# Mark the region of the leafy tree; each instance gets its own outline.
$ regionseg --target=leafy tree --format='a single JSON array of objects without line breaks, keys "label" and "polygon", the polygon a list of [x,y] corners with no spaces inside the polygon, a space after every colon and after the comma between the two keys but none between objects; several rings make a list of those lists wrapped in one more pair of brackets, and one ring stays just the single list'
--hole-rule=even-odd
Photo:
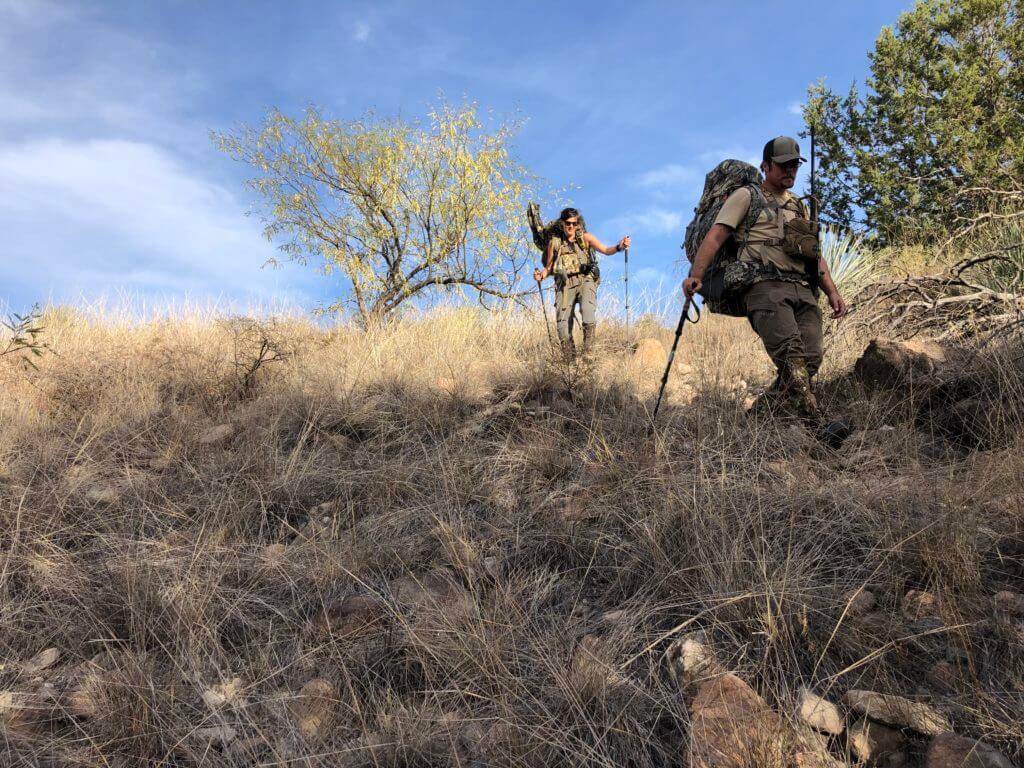
[{"label": "leafy tree", "polygon": [[1002,208],[1007,201],[1020,201],[1024,188],[1024,25],[1022,0],[920,0],[912,10],[900,16],[894,28],[884,27],[869,58],[871,72],[863,97],[854,83],[844,97],[819,83],[810,87],[805,119],[815,130],[821,161],[820,187],[824,214],[833,220],[866,226],[884,243],[932,242]]},{"label": "leafy tree", "polygon": [[[504,124],[489,132],[483,126],[474,107],[440,107],[429,114],[429,125],[370,117],[352,122],[329,120],[312,108],[299,120],[272,110],[259,129],[247,127],[234,134],[212,134],[219,148],[257,171],[249,183],[265,204],[266,235],[291,259],[305,264],[311,258],[322,263],[325,272],[341,271],[352,289],[348,300],[366,325],[379,322],[403,302],[438,286],[472,291],[483,304],[489,298],[510,298],[527,257],[522,218],[526,173],[509,155],[508,144],[513,129]],[[328,309],[341,310],[341,300]]]}]

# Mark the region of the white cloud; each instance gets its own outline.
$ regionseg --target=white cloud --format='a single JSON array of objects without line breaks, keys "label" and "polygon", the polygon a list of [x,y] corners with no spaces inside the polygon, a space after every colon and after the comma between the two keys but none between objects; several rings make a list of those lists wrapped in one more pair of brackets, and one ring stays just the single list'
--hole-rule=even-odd
[{"label": "white cloud", "polygon": [[371,28],[368,22],[360,20],[354,23],[352,38],[357,42],[365,42],[370,38]]},{"label": "white cloud", "polygon": [[669,210],[656,206],[652,206],[642,211],[633,212],[611,219],[602,227],[612,232],[621,232],[633,235],[639,234],[648,235],[660,235],[681,234],[685,222],[682,212]]},{"label": "white cloud", "polygon": [[802,102],[791,102],[787,108],[787,112],[792,115],[799,117],[803,117],[803,108],[804,106]]},{"label": "white cloud", "polygon": [[228,190],[186,169],[164,150],[145,143],[116,140],[71,141],[54,139],[13,145],[0,150],[0,225],[5,231],[11,257],[17,248],[32,253],[36,259],[12,265],[25,278],[43,279],[48,285],[75,280],[83,291],[104,286],[109,289],[158,289],[209,294],[211,288],[236,296],[273,296],[278,275],[259,268],[275,251],[262,236],[258,222],[246,217],[239,201]]},{"label": "white cloud", "polygon": [[645,172],[634,179],[633,183],[637,188],[659,191],[670,189],[675,189],[693,184],[700,175],[693,167],[672,163]]}]

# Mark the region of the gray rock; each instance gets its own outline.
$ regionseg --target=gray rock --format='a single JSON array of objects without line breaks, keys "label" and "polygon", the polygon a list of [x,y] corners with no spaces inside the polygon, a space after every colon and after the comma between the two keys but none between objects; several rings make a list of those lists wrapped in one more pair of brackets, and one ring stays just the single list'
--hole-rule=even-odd
[{"label": "gray rock", "polygon": [[862,762],[876,766],[888,766],[893,767],[902,763],[906,759],[902,752],[905,742],[903,735],[898,731],[862,717],[851,724],[848,735],[848,744],[850,752]]},{"label": "gray rock", "polygon": [[929,746],[925,760],[925,768],[1013,768],[1011,761],[993,747],[983,742],[959,736],[950,732],[936,735]]},{"label": "gray rock", "polygon": [[995,594],[993,599],[994,605],[997,611],[1003,612],[1015,616],[1024,616],[1024,594],[1022,594],[1008,590],[1003,590]]},{"label": "gray rock", "polygon": [[844,729],[844,721],[836,705],[805,688],[801,688],[798,697],[797,715],[812,728],[818,731],[835,735],[841,734]]},{"label": "gray rock", "polygon": [[225,444],[231,441],[235,436],[239,430],[237,425],[229,423],[225,423],[209,428],[199,437],[198,442],[203,445],[218,445]]},{"label": "gray rock", "polygon": [[684,635],[676,639],[668,648],[665,655],[670,676],[678,689],[683,691],[699,679],[721,674],[724,670],[717,659],[705,633],[699,631]]},{"label": "gray rock", "polygon": [[847,611],[848,615],[858,617],[866,615],[873,610],[877,602],[876,594],[868,589],[861,588],[846,595]]},{"label": "gray rock", "polygon": [[951,726],[947,718],[926,704],[911,701],[903,697],[864,690],[849,690],[844,697],[844,703],[854,712],[896,727],[907,728],[929,735],[934,735],[950,730]]},{"label": "gray rock", "polygon": [[936,619],[941,618],[938,599],[930,592],[918,590],[909,590],[903,599],[902,612],[909,621],[919,621],[923,619]]},{"label": "gray rock", "polygon": [[59,650],[55,647],[51,647],[40,652],[22,666],[24,674],[31,676],[36,675],[54,665],[58,660],[60,656]]}]

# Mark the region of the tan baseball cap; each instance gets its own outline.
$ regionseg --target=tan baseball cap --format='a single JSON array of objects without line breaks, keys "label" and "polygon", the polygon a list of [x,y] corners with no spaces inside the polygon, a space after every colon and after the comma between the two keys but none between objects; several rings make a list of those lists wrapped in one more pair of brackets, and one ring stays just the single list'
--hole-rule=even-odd
[{"label": "tan baseball cap", "polygon": [[779,136],[766,143],[763,152],[763,161],[770,160],[777,163],[785,163],[794,160],[807,161],[800,154],[800,149],[796,140],[790,137],[784,136]]}]

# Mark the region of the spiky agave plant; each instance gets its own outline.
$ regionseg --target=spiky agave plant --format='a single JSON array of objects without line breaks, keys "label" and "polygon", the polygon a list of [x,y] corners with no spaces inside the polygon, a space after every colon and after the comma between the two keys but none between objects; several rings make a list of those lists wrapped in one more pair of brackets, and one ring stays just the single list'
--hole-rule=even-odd
[{"label": "spiky agave plant", "polygon": [[833,280],[842,294],[848,297],[856,295],[860,290],[880,277],[880,268],[872,252],[866,245],[860,235],[829,222],[822,227],[821,249],[822,255],[829,267]]}]

